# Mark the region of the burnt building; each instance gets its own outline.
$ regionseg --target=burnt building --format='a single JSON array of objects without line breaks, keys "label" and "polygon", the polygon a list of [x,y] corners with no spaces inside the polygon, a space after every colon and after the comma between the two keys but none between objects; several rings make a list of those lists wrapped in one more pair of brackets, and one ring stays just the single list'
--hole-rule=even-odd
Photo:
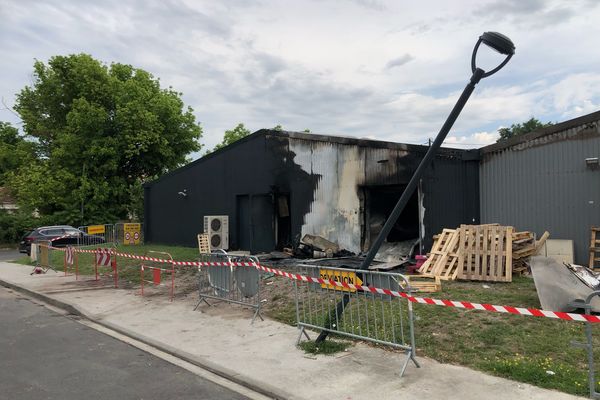
[{"label": "burnt building", "polygon": [[[337,243],[343,248],[356,253],[369,248],[428,148],[424,146],[303,133],[268,130],[260,130],[247,137],[161,177],[145,186],[145,237],[148,242],[194,246],[197,233],[203,232],[204,216],[225,215],[229,217],[229,248],[261,252],[295,245],[304,234],[318,235]],[[432,236],[445,227],[455,227],[462,223],[479,223],[479,169],[478,150],[471,151],[442,148],[427,171],[411,201],[386,239],[390,243],[420,238],[422,247],[429,250]]]}]

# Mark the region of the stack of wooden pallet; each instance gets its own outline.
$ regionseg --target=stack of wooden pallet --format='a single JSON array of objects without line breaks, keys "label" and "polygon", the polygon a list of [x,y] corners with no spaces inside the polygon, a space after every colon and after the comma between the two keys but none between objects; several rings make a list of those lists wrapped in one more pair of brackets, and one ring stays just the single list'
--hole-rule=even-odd
[{"label": "stack of wooden pallet", "polygon": [[513,227],[494,224],[484,225],[462,225],[457,229],[444,229],[441,234],[434,237],[435,240],[427,260],[418,271],[425,277],[437,277],[443,280],[465,279],[470,280],[508,282],[512,281],[513,265],[516,259],[517,273],[521,273],[524,259],[537,253],[548,236],[547,232],[542,236],[541,240],[536,242],[533,232],[515,232]]},{"label": "stack of wooden pallet", "polygon": [[535,234],[532,232],[525,231],[523,232],[513,232],[513,274],[525,275],[528,274],[529,269],[526,262],[528,258],[539,253],[542,247],[549,236],[549,232],[545,231],[538,241],[535,240]]}]

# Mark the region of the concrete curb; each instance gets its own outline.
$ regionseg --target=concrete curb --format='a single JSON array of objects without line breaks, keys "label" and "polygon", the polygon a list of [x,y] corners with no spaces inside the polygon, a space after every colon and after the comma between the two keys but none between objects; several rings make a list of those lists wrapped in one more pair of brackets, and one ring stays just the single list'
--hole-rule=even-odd
[{"label": "concrete curb", "polygon": [[111,323],[97,319],[81,310],[77,307],[48,295],[43,294],[13,283],[0,279],[0,285],[25,294],[61,309],[71,314],[81,317],[157,349],[172,356],[176,357],[249,389],[253,391],[274,399],[281,400],[285,400],[295,398],[292,394],[286,392],[267,383],[258,381],[248,377],[243,376],[236,372],[220,366],[189,353],[177,349],[170,346]]}]

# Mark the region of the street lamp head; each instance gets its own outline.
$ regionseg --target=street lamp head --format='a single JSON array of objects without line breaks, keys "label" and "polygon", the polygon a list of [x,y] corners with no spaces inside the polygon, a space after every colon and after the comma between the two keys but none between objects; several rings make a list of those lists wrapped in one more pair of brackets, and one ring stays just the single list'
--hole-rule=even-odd
[{"label": "street lamp head", "polygon": [[496,32],[485,32],[480,36],[480,40],[485,44],[500,53],[506,55],[513,55],[515,52],[515,47],[511,40],[506,36],[500,33]]},{"label": "street lamp head", "polygon": [[[473,74],[472,80],[475,84],[481,79],[489,76],[497,72],[508,62],[515,52],[515,47],[511,40],[506,36],[497,32],[484,32],[479,38],[472,53],[471,66]],[[476,66],[476,57],[480,44],[483,43],[494,50],[506,56],[503,62],[495,68],[490,71],[486,72]]]}]

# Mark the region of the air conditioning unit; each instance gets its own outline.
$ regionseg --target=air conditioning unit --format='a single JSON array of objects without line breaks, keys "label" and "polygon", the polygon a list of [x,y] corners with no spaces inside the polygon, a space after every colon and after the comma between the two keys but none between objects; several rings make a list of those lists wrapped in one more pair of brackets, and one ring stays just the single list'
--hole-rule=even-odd
[{"label": "air conditioning unit", "polygon": [[204,233],[208,234],[211,249],[220,249],[227,250],[229,246],[229,223],[228,216],[204,216]]}]

